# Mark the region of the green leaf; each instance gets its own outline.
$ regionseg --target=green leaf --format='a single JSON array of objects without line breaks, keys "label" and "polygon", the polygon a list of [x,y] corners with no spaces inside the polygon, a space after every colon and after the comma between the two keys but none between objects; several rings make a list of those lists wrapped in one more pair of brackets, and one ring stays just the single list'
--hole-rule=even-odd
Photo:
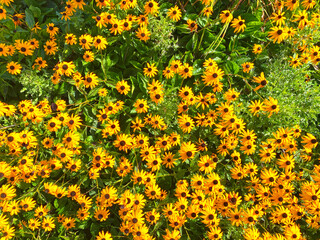
[{"label": "green leaf", "polygon": [[198,36],[195,32],[192,37],[189,41],[186,46],[186,49],[192,51],[196,48],[198,40]]},{"label": "green leaf", "polygon": [[54,207],[57,208],[59,207],[58,199],[55,199],[54,202]]},{"label": "green leaf", "polygon": [[33,28],[33,27],[35,23],[33,14],[31,10],[30,9],[26,9],[25,12],[26,17],[25,20],[27,24],[27,25],[29,28]]},{"label": "green leaf", "polygon": [[140,70],[142,69],[142,64],[139,62],[132,60],[128,62],[130,63],[136,68]]},{"label": "green leaf", "polygon": [[227,61],[226,66],[225,66],[229,73],[233,74],[237,74],[239,72],[240,68],[238,64],[233,61]]},{"label": "green leaf", "polygon": [[32,6],[29,7],[29,8],[32,12],[34,17],[39,18],[41,16],[41,12],[40,8]]},{"label": "green leaf", "polygon": [[203,60],[201,59],[196,59],[198,60],[194,61],[193,66],[193,75],[201,75],[202,71]]}]

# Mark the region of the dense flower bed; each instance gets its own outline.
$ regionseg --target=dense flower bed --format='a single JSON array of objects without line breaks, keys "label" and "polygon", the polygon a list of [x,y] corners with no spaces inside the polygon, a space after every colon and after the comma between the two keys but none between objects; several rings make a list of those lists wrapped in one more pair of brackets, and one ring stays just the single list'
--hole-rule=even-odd
[{"label": "dense flower bed", "polygon": [[315,0],[257,1],[224,1],[206,0],[178,1],[102,0],[38,1],[0,0],[0,81],[1,92],[0,113],[0,239],[163,239],[167,240],[178,239],[317,239],[320,222],[320,187],[318,108],[320,104],[318,93],[320,50],[320,23],[319,4]]}]

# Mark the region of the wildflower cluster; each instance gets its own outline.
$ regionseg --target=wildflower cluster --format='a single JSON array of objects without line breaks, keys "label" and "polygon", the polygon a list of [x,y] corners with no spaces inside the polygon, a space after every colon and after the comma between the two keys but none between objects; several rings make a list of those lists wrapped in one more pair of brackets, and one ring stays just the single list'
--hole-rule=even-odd
[{"label": "wildflower cluster", "polygon": [[[9,95],[3,94],[0,107],[0,239],[43,239],[71,238],[105,240],[110,239],[244,239],[248,240],[283,239],[311,239],[320,226],[320,175],[318,132],[309,133],[296,124],[289,125],[269,126],[271,121],[282,111],[281,100],[265,94],[264,89],[270,82],[264,65],[273,60],[275,52],[297,51],[290,61],[293,69],[304,64],[314,72],[310,79],[314,79],[320,60],[320,50],[309,33],[319,31],[320,17],[315,0],[270,1],[270,10],[262,0],[257,2],[258,10],[248,10],[247,5],[241,1],[226,3],[209,0],[193,1],[175,5],[171,1],[137,0],[122,1],[102,0],[80,0],[52,1],[53,11],[39,3],[22,3],[12,0],[0,0],[0,23],[6,28],[0,38],[1,78],[16,87],[13,91],[26,91],[33,99],[22,99],[17,95],[8,101]],[[170,36],[157,32],[151,27],[148,20],[165,24]],[[160,42],[167,42],[166,51],[156,55]],[[42,83],[19,81],[21,75],[25,78],[41,79]],[[45,79],[52,82],[52,89],[43,89]],[[170,48],[174,38],[177,46]],[[23,89],[19,89],[19,82],[23,82]]]}]

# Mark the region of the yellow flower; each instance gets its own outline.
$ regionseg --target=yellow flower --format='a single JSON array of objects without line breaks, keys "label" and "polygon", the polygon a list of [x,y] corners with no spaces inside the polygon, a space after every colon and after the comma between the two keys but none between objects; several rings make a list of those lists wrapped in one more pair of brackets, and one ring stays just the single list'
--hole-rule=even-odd
[{"label": "yellow flower", "polygon": [[116,85],[116,87],[117,91],[121,94],[127,95],[128,94],[130,90],[130,86],[128,85],[127,81],[123,80],[122,81],[118,81]]},{"label": "yellow flower", "polygon": [[249,73],[252,68],[253,70],[254,64],[250,62],[246,62],[242,64],[243,70],[243,72]]},{"label": "yellow flower", "polygon": [[234,18],[231,25],[234,29],[235,28],[234,32],[236,33],[243,32],[246,27],[245,22],[245,20],[240,17],[242,16],[237,17],[239,18]]},{"label": "yellow flower", "polygon": [[178,6],[175,5],[175,6],[169,9],[167,13],[167,14],[170,18],[171,19],[174,21],[179,21],[181,17],[182,16],[181,11],[178,7]]},{"label": "yellow flower", "polygon": [[144,69],[144,75],[148,77],[153,77],[157,74],[158,70],[156,66],[154,66],[154,63],[150,64],[151,63],[147,63],[147,67],[145,68]]},{"label": "yellow flower", "polygon": [[254,44],[253,49],[252,53],[253,52],[255,54],[260,54],[261,53],[263,49],[261,45],[259,44]]},{"label": "yellow flower", "polygon": [[228,10],[224,10],[224,12],[223,10],[219,16],[221,20],[222,23],[230,23],[232,21],[233,17],[232,13]]},{"label": "yellow flower", "polygon": [[148,27],[143,27],[145,26],[141,27],[136,31],[136,36],[140,39],[138,40],[145,41],[145,42],[150,39],[151,32],[146,28]]},{"label": "yellow flower", "polygon": [[22,68],[20,64],[16,62],[11,61],[11,62],[8,63],[6,67],[7,67],[7,71],[11,74],[16,75],[21,73],[21,70]]},{"label": "yellow flower", "polygon": [[284,28],[280,27],[279,27],[275,26],[277,27],[272,27],[270,32],[269,30],[269,36],[273,41],[274,43],[277,42],[279,43],[286,39],[288,36],[288,35]]}]

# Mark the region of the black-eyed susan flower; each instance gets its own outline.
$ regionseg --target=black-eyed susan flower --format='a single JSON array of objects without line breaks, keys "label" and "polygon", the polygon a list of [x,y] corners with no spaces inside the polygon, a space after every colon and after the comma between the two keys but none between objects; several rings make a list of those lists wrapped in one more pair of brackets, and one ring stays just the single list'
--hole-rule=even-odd
[{"label": "black-eyed susan flower", "polygon": [[251,62],[246,62],[241,65],[243,69],[243,72],[249,73],[252,68],[253,70],[254,64]]},{"label": "black-eyed susan flower", "polygon": [[125,31],[127,31],[131,30],[132,26],[132,21],[129,21],[128,19],[124,19],[126,20],[123,20],[123,27]]},{"label": "black-eyed susan flower", "polygon": [[219,19],[220,17],[222,23],[230,23],[232,21],[233,17],[232,13],[228,10],[225,10],[221,12],[219,16]]},{"label": "black-eyed susan flower", "polygon": [[106,24],[113,24],[114,20],[115,22],[116,16],[116,15],[112,13],[104,12],[103,13],[102,11],[101,16]]},{"label": "black-eyed susan flower", "polygon": [[261,88],[265,87],[268,83],[267,79],[266,79],[263,71],[262,73],[261,71],[260,76],[256,77],[253,77],[253,81],[259,84],[259,86],[258,86],[253,90],[256,91]]},{"label": "black-eyed susan flower", "polygon": [[174,154],[170,152],[165,152],[162,161],[163,159],[162,164],[166,166],[165,167],[170,169],[176,165],[176,159],[174,158]]},{"label": "black-eyed susan flower", "polygon": [[223,78],[224,74],[224,71],[217,67],[210,67],[209,69],[208,67],[202,76],[202,79],[205,84],[209,86],[214,86],[215,84],[219,84],[219,81]]},{"label": "black-eyed susan flower", "polygon": [[66,217],[63,222],[62,224],[63,226],[64,227],[68,230],[75,227],[75,219],[70,217]]},{"label": "black-eyed susan flower", "polygon": [[249,239],[259,239],[260,237],[260,233],[258,229],[253,227],[249,228],[248,228],[245,230],[244,239],[248,240]]},{"label": "black-eyed susan flower", "polygon": [[293,16],[296,18],[292,21],[298,22],[298,29],[303,29],[308,23],[308,12],[307,14],[306,10],[302,10],[304,11],[299,11],[299,13]]},{"label": "black-eyed susan flower", "polygon": [[280,109],[278,104],[278,100],[275,99],[271,97],[268,98],[270,99],[265,99],[263,102],[265,106],[264,108],[264,112],[265,111],[269,112],[268,118],[269,117],[274,113],[278,113]]},{"label": "black-eyed susan flower", "polygon": [[115,119],[116,120],[108,120],[108,125],[107,123],[105,130],[106,128],[106,130],[109,134],[110,135],[116,134],[120,132],[120,128],[119,121]]},{"label": "black-eyed susan flower", "polygon": [[90,62],[94,61],[94,53],[91,51],[86,51],[83,56],[83,58],[86,62]]},{"label": "black-eyed susan flower", "polygon": [[58,48],[57,43],[53,40],[50,40],[46,41],[46,42],[44,46],[45,52],[48,55],[53,55],[57,52]]},{"label": "black-eyed susan flower", "polygon": [[104,97],[107,96],[108,92],[109,91],[105,88],[101,88],[100,90],[99,88],[98,94],[100,97]]},{"label": "black-eyed susan flower", "polygon": [[112,237],[110,233],[106,231],[100,231],[96,237],[96,240],[112,240]]},{"label": "black-eyed susan flower", "polygon": [[138,113],[144,113],[148,112],[148,109],[149,107],[147,103],[147,100],[143,99],[137,99],[134,105],[134,107],[136,107],[137,114]]},{"label": "black-eyed susan flower", "polygon": [[110,1],[108,0],[95,0],[96,4],[99,8],[100,9],[104,7],[106,7],[110,5]]},{"label": "black-eyed susan flower", "polygon": [[120,2],[119,5],[120,3],[120,8],[126,10],[128,10],[130,7],[130,1],[122,0],[124,1],[120,1]]},{"label": "black-eyed susan flower", "polygon": [[74,63],[72,61],[70,62],[64,62],[66,61],[59,63],[58,66],[58,70],[56,72],[61,75],[71,76],[74,73],[75,67]]},{"label": "black-eyed susan flower", "polygon": [[150,96],[151,100],[157,104],[162,102],[164,99],[164,92],[160,91],[156,92],[150,92]]},{"label": "black-eyed susan flower", "polygon": [[112,24],[111,28],[110,29],[110,33],[113,33],[114,35],[121,34],[124,29],[123,25],[123,21],[116,19],[115,19]]},{"label": "black-eyed susan flower", "polygon": [[148,89],[150,92],[150,94],[162,93],[163,89],[163,85],[157,80],[153,79],[152,82],[153,83],[148,83]]},{"label": "black-eyed susan flower", "polygon": [[60,12],[61,16],[61,19],[67,21],[67,20],[71,20],[70,16],[72,16],[72,14],[71,13],[67,11],[62,11],[64,12]]},{"label": "black-eyed susan flower", "polygon": [[237,17],[239,18],[234,18],[231,25],[234,29],[234,32],[237,33],[242,32],[244,31],[246,27],[245,22],[245,20],[240,17],[242,16]]},{"label": "black-eyed susan flower", "polygon": [[54,219],[51,217],[46,217],[48,218],[44,218],[41,225],[44,230],[47,231],[52,231],[55,227]]},{"label": "black-eyed susan flower", "polygon": [[166,79],[170,79],[174,76],[174,72],[169,68],[171,67],[166,67],[164,71],[163,69],[163,75]]},{"label": "black-eyed susan flower", "polygon": [[284,28],[275,26],[271,28],[268,35],[269,35],[270,39],[272,39],[275,44],[275,42],[279,43],[286,39],[288,35],[287,34],[287,33]]},{"label": "black-eyed susan flower", "polygon": [[90,45],[91,46],[93,41],[93,37],[91,35],[87,34],[84,34],[80,36],[79,39],[79,44],[82,48],[87,50],[90,49]]},{"label": "black-eyed susan flower", "polygon": [[38,33],[36,32],[42,28],[39,26],[39,22],[36,22],[31,30],[36,33]]},{"label": "black-eyed susan flower", "polygon": [[52,119],[48,121],[47,125],[47,129],[51,132],[54,132],[61,128],[61,122],[55,118],[52,118]]},{"label": "black-eyed susan flower", "polygon": [[194,94],[191,88],[187,86],[186,87],[182,87],[179,91],[179,95],[181,98],[186,100],[192,98],[190,97],[194,97]]},{"label": "black-eyed susan flower", "polygon": [[22,68],[20,64],[16,62],[12,61],[10,62],[6,65],[6,67],[8,72],[13,75],[16,75],[21,73],[21,70]]},{"label": "black-eyed susan flower", "polygon": [[133,143],[133,142],[130,136],[129,136],[125,134],[119,134],[118,136],[117,134],[117,138],[114,142],[115,147],[119,148],[120,151],[124,151],[126,152],[132,147]]},{"label": "black-eyed susan flower", "polygon": [[53,37],[58,33],[59,29],[58,27],[55,27],[54,23],[50,23],[46,25],[48,26],[47,27],[46,31],[50,34],[50,37]]},{"label": "black-eyed susan flower", "polygon": [[145,14],[157,15],[159,11],[159,4],[153,0],[149,1],[147,1],[144,6]]},{"label": "black-eyed susan flower", "polygon": [[291,240],[293,240],[301,238],[301,232],[299,226],[295,224],[294,224],[290,226],[288,225],[285,229],[284,236],[285,234],[286,239]]},{"label": "black-eyed susan flower", "polygon": [[98,49],[99,50],[104,50],[106,47],[108,43],[105,37],[101,36],[102,35],[98,35],[94,37],[93,42],[94,47]]},{"label": "black-eyed susan flower", "polygon": [[178,8],[179,7],[175,5],[175,6],[169,9],[167,13],[167,14],[171,20],[172,19],[174,21],[179,21],[182,15],[181,12],[182,11]]},{"label": "black-eyed susan flower", "polygon": [[95,210],[94,215],[95,219],[101,222],[107,220],[108,217],[110,213],[109,210],[104,207],[99,207]]},{"label": "black-eyed susan flower", "polygon": [[236,100],[240,94],[240,93],[235,90],[234,88],[230,88],[229,90],[225,92],[224,97],[227,101],[227,102],[231,102]]},{"label": "black-eyed susan flower", "polygon": [[271,17],[269,18],[273,20],[271,21],[276,23],[276,26],[286,25],[285,24],[286,17],[284,17],[285,12],[281,12],[279,9],[277,13],[275,12],[273,12]]},{"label": "black-eyed susan flower", "polygon": [[198,26],[196,22],[190,19],[188,19],[187,22],[188,27],[191,32],[196,31],[198,28]]},{"label": "black-eyed susan flower", "polygon": [[41,57],[37,57],[39,58],[35,59],[35,61],[32,67],[34,69],[37,65],[37,70],[39,70],[39,71],[43,68],[47,67],[48,66],[46,60],[45,60]]},{"label": "black-eyed susan flower", "polygon": [[100,28],[108,26],[107,25],[105,21],[105,17],[104,19],[103,14],[99,14],[101,15],[93,16],[91,17],[96,20],[96,26]]},{"label": "black-eyed susan flower", "polygon": [[196,145],[194,144],[190,141],[188,142],[184,142],[182,143],[179,151],[180,157],[183,161],[184,161],[190,158],[193,158],[196,152],[197,152]]},{"label": "black-eyed susan flower", "polygon": [[0,189],[0,199],[3,201],[7,201],[13,199],[16,195],[16,189],[14,187],[7,184],[3,185],[2,186]]},{"label": "black-eyed susan flower", "polygon": [[131,122],[131,127],[135,133],[135,131],[141,131],[141,128],[145,126],[144,125],[142,122],[142,119],[141,119],[137,117],[136,116],[135,122],[133,119]]},{"label": "black-eyed susan flower", "polygon": [[204,16],[209,17],[211,16],[213,12],[213,8],[211,7],[205,7],[204,9],[203,7],[202,13]]},{"label": "black-eyed susan flower", "polygon": [[18,39],[19,40],[15,40],[15,49],[20,53],[26,56],[32,55],[34,51],[34,49],[32,45],[31,45],[29,41],[25,41]]},{"label": "black-eyed susan flower", "polygon": [[2,43],[0,43],[0,56],[7,56],[8,54],[8,48],[6,44]]},{"label": "black-eyed susan flower", "polygon": [[262,45],[258,44],[254,44],[253,49],[252,53],[253,52],[255,54],[260,54],[263,50],[263,49]]},{"label": "black-eyed susan flower", "polygon": [[147,63],[147,67],[146,68],[145,67],[143,71],[145,76],[149,77],[153,77],[157,74],[158,70],[156,66],[155,65],[154,67],[155,63]]},{"label": "black-eyed susan flower", "polygon": [[75,35],[71,33],[67,33],[69,34],[66,34],[65,39],[66,44],[71,45],[73,45],[77,43],[77,39]]},{"label": "black-eyed susan flower", "polygon": [[302,137],[302,139],[301,143],[305,144],[304,147],[305,148],[311,149],[316,147],[318,145],[318,141],[312,134],[308,133],[306,135]]},{"label": "black-eyed susan flower", "polygon": [[183,131],[184,132],[190,133],[194,126],[194,123],[193,119],[186,114],[182,114],[184,115],[178,117],[178,122],[180,127]]},{"label": "black-eyed susan flower", "polygon": [[41,224],[39,219],[35,218],[30,218],[32,219],[29,219],[28,223],[28,227],[33,231],[34,231],[39,228]]},{"label": "black-eyed susan flower", "polygon": [[103,123],[104,122],[110,119],[108,118],[109,112],[105,110],[107,109],[101,109],[103,110],[99,110],[99,114],[95,115],[97,116],[99,121]]},{"label": "black-eyed susan flower", "polygon": [[6,226],[5,226],[1,229],[2,237],[3,240],[7,240],[12,239],[15,235],[15,228],[12,226],[8,226],[10,225]]},{"label": "black-eyed susan flower", "polygon": [[287,8],[288,10],[292,11],[296,9],[299,5],[299,1],[295,0],[286,0],[284,4]]},{"label": "black-eyed susan flower", "polygon": [[25,14],[23,13],[18,13],[14,14],[11,18],[14,23],[15,27],[22,25],[22,19],[24,18]]},{"label": "black-eyed susan flower", "polygon": [[0,20],[5,19],[6,19],[6,13],[7,13],[6,9],[1,6],[0,7]]},{"label": "black-eyed susan flower", "polygon": [[136,36],[137,36],[139,40],[143,41],[147,42],[146,41],[150,39],[151,32],[146,28],[148,27],[143,26],[141,28],[140,26],[136,32]]},{"label": "black-eyed susan flower", "polygon": [[181,235],[179,230],[174,229],[170,231],[169,229],[166,229],[166,234],[161,236],[164,238],[162,239],[167,240],[176,240],[180,239]]},{"label": "black-eyed susan flower", "polygon": [[211,58],[209,58],[205,60],[203,64],[203,66],[207,69],[218,68],[218,66],[216,62],[216,61]]},{"label": "black-eyed susan flower", "polygon": [[80,116],[72,114],[69,118],[68,116],[67,123],[67,125],[70,130],[78,130],[76,129],[80,128],[82,120],[81,120]]},{"label": "black-eyed susan flower", "polygon": [[146,186],[145,192],[146,196],[150,199],[159,199],[161,195],[161,190],[159,186],[155,184],[148,184],[147,188]]},{"label": "black-eyed susan flower", "polygon": [[170,69],[175,73],[179,73],[180,69],[182,65],[181,61],[179,60],[173,60],[170,65]]},{"label": "black-eyed susan flower", "polygon": [[302,65],[302,64],[298,55],[297,55],[293,57],[291,56],[290,55],[291,60],[289,60],[290,62],[290,66],[293,66],[291,67],[296,68]]},{"label": "black-eyed susan flower", "polygon": [[183,79],[188,78],[192,76],[193,67],[188,64],[189,63],[185,63],[180,67],[179,74]]},{"label": "black-eyed susan flower", "polygon": [[71,0],[71,5],[75,8],[80,8],[78,9],[83,10],[83,7],[87,4],[82,0]]},{"label": "black-eyed susan flower", "polygon": [[137,18],[138,23],[140,27],[147,27],[149,23],[149,17],[148,19],[147,15],[139,15]]},{"label": "black-eyed susan flower", "polygon": [[36,203],[37,202],[30,197],[27,197],[21,200],[20,201],[20,205],[22,209],[22,210],[26,211],[30,211],[35,207]]},{"label": "black-eyed susan flower", "polygon": [[303,0],[301,4],[302,4],[303,7],[307,10],[312,8],[316,5],[316,1],[314,0]]},{"label": "black-eyed susan flower", "polygon": [[258,113],[261,111],[263,111],[264,107],[263,102],[262,102],[259,100],[258,100],[251,101],[251,104],[249,106],[250,111],[249,109],[249,111],[255,116],[257,115],[258,117]]},{"label": "black-eyed susan flower", "polygon": [[91,72],[90,72],[88,73],[87,73],[83,82],[83,83],[87,89],[88,88],[90,87],[92,89],[96,87],[99,83],[99,81],[98,77],[95,73]]},{"label": "black-eyed susan flower", "polygon": [[67,133],[63,138],[63,142],[66,147],[71,148],[77,147],[79,143],[80,139],[80,135],[76,132],[73,132],[71,131]]},{"label": "black-eyed susan flower", "polygon": [[130,90],[130,86],[128,85],[127,81],[123,80],[122,81],[118,81],[116,85],[116,87],[117,91],[121,94],[127,95],[128,94]]}]

